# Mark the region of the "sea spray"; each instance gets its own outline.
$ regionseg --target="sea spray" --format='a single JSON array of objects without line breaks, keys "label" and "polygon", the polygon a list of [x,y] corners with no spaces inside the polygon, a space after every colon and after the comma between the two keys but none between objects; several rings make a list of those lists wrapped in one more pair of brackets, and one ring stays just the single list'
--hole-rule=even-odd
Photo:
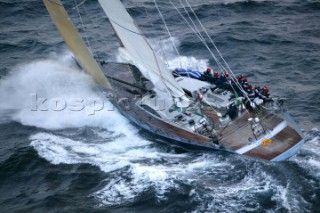
[{"label": "sea spray", "polygon": [[[85,125],[100,126],[108,126],[108,121],[114,123],[128,122],[119,114],[101,91],[97,90],[94,81],[85,73],[75,66],[67,66],[63,63],[57,60],[40,60],[25,64],[17,67],[7,76],[0,81],[0,113],[10,120],[14,120],[20,122],[25,125],[51,129],[61,129],[69,127],[77,127]],[[114,126],[109,123],[110,126]]]}]

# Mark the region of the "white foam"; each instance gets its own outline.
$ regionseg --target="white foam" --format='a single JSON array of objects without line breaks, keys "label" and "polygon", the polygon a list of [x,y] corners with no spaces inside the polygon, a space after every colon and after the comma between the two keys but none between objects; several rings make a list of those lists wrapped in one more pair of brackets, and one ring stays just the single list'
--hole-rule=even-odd
[{"label": "white foam", "polygon": [[306,142],[295,156],[290,159],[291,161],[295,161],[296,163],[300,165],[300,167],[305,169],[313,176],[318,179],[320,178],[320,131],[316,128],[314,128],[309,131],[305,133]]},{"label": "white foam", "polygon": [[[191,200],[202,200],[202,206],[198,208],[207,211],[219,211],[232,212],[237,209],[243,211],[254,211],[260,209],[259,196],[271,194],[271,198],[276,204],[277,208],[285,207],[288,211],[303,209],[298,206],[303,198],[299,195],[299,191],[295,191],[294,187],[284,186],[270,174],[262,169],[271,165],[259,163],[255,165],[251,164],[249,172],[235,167],[227,159],[211,154],[206,154],[195,156],[184,154],[166,153],[150,146],[151,142],[144,140],[133,132],[129,135],[119,134],[111,140],[88,143],[86,138],[76,140],[65,137],[47,133],[39,133],[30,137],[32,145],[43,158],[54,164],[72,164],[87,163],[96,166],[110,175],[102,188],[91,195],[102,205],[112,206],[117,205],[123,205],[127,203],[134,203],[137,198],[147,191],[154,191],[158,201],[168,200],[167,193],[179,190],[180,183],[189,185],[194,189],[189,192]],[[234,178],[240,173],[247,173],[245,177],[232,183],[224,184],[224,179]],[[224,203],[228,198],[228,205],[218,208],[219,204]],[[109,134],[99,134],[99,136],[108,139]]]},{"label": "white foam", "polygon": [[[130,168],[127,175],[130,181],[120,178],[113,179],[102,189],[92,195],[98,199],[104,204],[110,204],[114,205],[118,202],[128,202],[150,187],[154,187],[160,200],[167,190],[176,186],[170,181],[173,177],[171,172],[172,168],[161,165],[148,165],[144,163],[145,160],[149,161],[159,160],[165,156],[169,157],[173,154],[160,153],[154,148],[149,147],[150,142],[143,139],[136,135],[124,136],[118,138],[111,141],[97,144],[89,144],[78,140],[74,140],[60,136],[46,133],[38,133],[30,137],[31,145],[37,150],[38,154],[53,164],[70,164],[87,163],[98,167],[103,171],[109,173],[126,167]],[[142,161],[139,163],[136,161]]]},{"label": "white foam", "polygon": [[[135,148],[144,147],[151,143],[142,139],[138,136],[123,136],[110,142],[99,143],[97,144],[88,143],[78,140],[73,140],[68,138],[47,133],[38,133],[30,137],[31,144],[37,151],[39,155],[54,164],[71,164],[86,163],[97,166],[103,171],[110,172],[128,165],[131,160],[138,160],[142,155],[135,157],[129,153],[127,156],[127,151]],[[152,152],[152,150],[146,150],[145,152],[149,151]]]},{"label": "white foam", "polygon": [[194,70],[203,71],[208,67],[208,64],[209,60],[207,59],[198,59],[192,56],[184,56],[183,52],[179,52],[179,54],[175,51],[174,44],[177,48],[179,47],[181,43],[179,39],[173,36],[172,41],[170,38],[162,39],[160,42],[155,40],[151,40],[151,42],[154,48],[165,63],[166,63],[170,70],[174,70],[176,68],[182,68]]},{"label": "white foam", "polygon": [[[115,173],[115,177],[108,180],[107,184],[100,190],[92,194],[102,205],[112,205],[121,204],[134,201],[141,193],[151,189],[155,191],[158,200],[167,200],[166,193],[179,187],[175,181],[178,180],[185,182],[184,178],[190,179],[195,179],[194,174],[194,170],[205,170],[210,167],[218,168],[221,164],[213,162],[214,158],[210,160],[203,158],[197,158],[188,163],[189,156],[186,154],[165,153],[155,148],[149,146],[151,142],[144,140],[133,133],[126,135],[121,134],[111,140],[106,140],[105,142],[93,143],[95,142],[87,143],[87,138],[79,139],[73,139],[48,133],[38,133],[30,137],[31,145],[38,153],[42,157],[54,164],[72,164],[87,163],[98,167],[111,176]],[[107,139],[110,135],[99,134]],[[119,177],[116,171],[122,169]],[[201,169],[201,165],[205,166]],[[121,177],[122,173],[125,177]]]},{"label": "white foam", "polygon": [[[114,108],[101,92],[96,91],[95,85],[92,79],[82,71],[77,68],[69,61],[70,67],[63,64],[56,60],[42,60],[19,66],[11,71],[10,75],[0,80],[0,99],[3,100],[0,104],[0,114],[5,115],[9,118],[18,121],[25,125],[30,125],[50,129],[61,129],[69,127],[94,126],[106,127],[111,129],[116,129],[122,125],[128,125],[127,120],[122,117]],[[70,110],[70,103],[76,99],[83,100],[84,109],[79,111],[74,111]],[[67,104],[65,110],[59,111],[52,107],[52,101],[58,99]],[[99,100],[104,106],[103,110],[95,111],[93,116],[94,109],[93,100]],[[72,60],[70,56],[62,56],[62,61]],[[48,99],[44,104],[36,101],[42,98]],[[10,111],[10,116],[7,115]]]},{"label": "white foam", "polygon": [[[169,71],[173,70],[176,68],[182,68],[194,70],[203,71],[208,67],[208,64],[209,60],[207,59],[198,59],[192,56],[185,56],[181,52],[179,56],[175,49],[173,44],[174,42],[174,44],[179,48],[180,42],[177,38],[173,37],[173,42],[172,44],[172,42],[170,38],[163,39],[160,41],[154,39],[153,41],[151,38],[151,44],[153,48],[161,59],[162,59],[162,61],[166,63],[169,69]],[[116,58],[116,61],[122,63],[129,63],[134,64],[136,63],[132,61],[132,57],[122,48],[119,48],[118,51]],[[144,66],[139,66],[142,67]]]}]

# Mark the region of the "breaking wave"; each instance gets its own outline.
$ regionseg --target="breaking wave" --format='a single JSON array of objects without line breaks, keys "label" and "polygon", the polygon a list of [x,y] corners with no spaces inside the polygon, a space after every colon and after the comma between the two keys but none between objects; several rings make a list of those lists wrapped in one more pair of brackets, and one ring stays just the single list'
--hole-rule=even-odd
[{"label": "breaking wave", "polygon": [[0,96],[1,100],[0,107],[0,111],[1,115],[5,115],[6,119],[14,120],[26,125],[49,129],[60,129],[72,127],[93,126],[107,127],[111,129],[116,128],[114,124],[125,125],[128,123],[114,108],[101,91],[97,91],[93,80],[86,74],[76,67],[71,56],[68,54],[56,59],[40,60],[16,67],[11,73],[0,81]]}]

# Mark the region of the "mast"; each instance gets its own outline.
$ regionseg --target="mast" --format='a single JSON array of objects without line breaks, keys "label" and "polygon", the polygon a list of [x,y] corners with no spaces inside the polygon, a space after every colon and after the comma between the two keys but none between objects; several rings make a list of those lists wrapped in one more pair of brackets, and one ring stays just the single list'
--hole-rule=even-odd
[{"label": "mast", "polygon": [[99,2],[106,14],[118,38],[121,42],[121,44],[132,60],[132,63],[137,66],[144,76],[154,84],[156,92],[159,94],[162,93],[164,97],[170,95],[173,99],[174,103],[179,107],[187,107],[191,101],[185,96],[185,94],[181,87],[179,86],[166,65],[154,51],[144,35],[127,11],[120,0],[99,0]]},{"label": "mast", "polygon": [[99,66],[93,57],[91,53],[85,44],[83,40],[77,31],[70,18],[64,8],[60,0],[43,0],[46,7],[51,17],[64,40],[77,59],[81,66],[86,72],[92,76],[97,83],[105,87],[110,88],[111,87],[107,79],[104,75]]}]

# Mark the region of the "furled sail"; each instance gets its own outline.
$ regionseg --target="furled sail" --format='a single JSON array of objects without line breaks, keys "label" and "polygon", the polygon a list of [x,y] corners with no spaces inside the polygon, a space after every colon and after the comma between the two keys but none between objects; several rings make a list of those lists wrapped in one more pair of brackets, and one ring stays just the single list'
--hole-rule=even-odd
[{"label": "furled sail", "polygon": [[189,104],[189,102],[185,95],[183,90],[179,87],[177,83],[165,64],[156,54],[146,39],[142,32],[135,23],[123,5],[120,0],[98,0],[109,19],[109,20],[121,44],[125,49],[130,56],[135,65],[138,67],[145,77],[152,81],[156,89],[169,92],[172,97],[173,97],[176,104],[181,106],[185,106]]},{"label": "furled sail", "polygon": [[82,67],[92,76],[97,83],[103,86],[110,88],[110,84],[104,75],[99,66],[95,60],[82,39],[71,21],[68,15],[60,1],[61,0],[43,0],[55,24],[66,43],[73,53]]}]

